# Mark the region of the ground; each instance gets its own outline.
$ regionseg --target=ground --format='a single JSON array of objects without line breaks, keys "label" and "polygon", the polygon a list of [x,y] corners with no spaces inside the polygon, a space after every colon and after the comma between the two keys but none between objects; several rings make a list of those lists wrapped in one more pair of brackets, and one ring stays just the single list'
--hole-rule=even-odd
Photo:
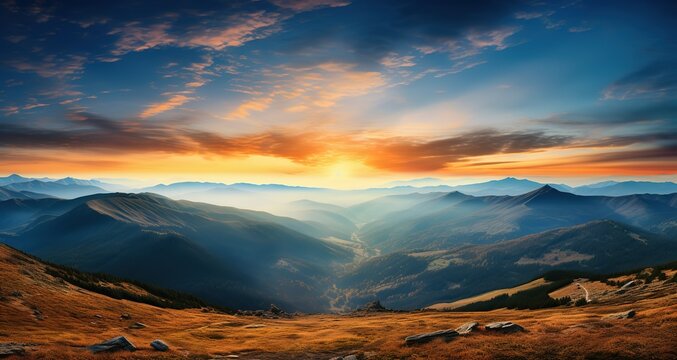
[{"label": "ground", "polygon": [[[639,287],[614,301],[593,303],[580,307],[561,307],[534,311],[500,310],[485,312],[444,312],[376,313],[341,315],[300,315],[289,318],[267,319],[251,316],[236,316],[197,309],[185,310],[164,309],[124,300],[117,300],[81,289],[46,274],[42,263],[19,255],[9,248],[0,247],[0,343],[16,342],[31,344],[24,357],[45,359],[116,358],[225,358],[229,355],[237,355],[241,359],[324,359],[355,354],[362,358],[385,359],[536,359],[559,358],[590,359],[677,359],[677,288],[673,282],[656,282],[649,292]],[[468,321],[477,321],[483,324],[494,321],[512,321],[524,327],[526,332],[510,334],[490,334],[480,332],[446,342],[439,340],[425,345],[406,347],[403,338],[412,334],[456,327]],[[91,354],[84,347],[120,335],[128,337],[140,350],[133,353]],[[604,318],[608,314],[624,311],[634,308],[638,313],[633,319],[615,320]],[[171,351],[164,353],[153,351],[148,344],[155,339],[161,339],[170,345]],[[148,326],[142,329],[129,329],[134,322],[142,322]],[[119,317],[124,313],[131,314],[131,319],[124,320]]]}]

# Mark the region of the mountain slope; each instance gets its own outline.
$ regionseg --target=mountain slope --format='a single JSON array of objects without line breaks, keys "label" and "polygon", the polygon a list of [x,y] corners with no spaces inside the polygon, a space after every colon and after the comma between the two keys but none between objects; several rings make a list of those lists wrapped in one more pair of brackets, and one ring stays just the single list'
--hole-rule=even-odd
[{"label": "mountain slope", "polygon": [[552,230],[490,245],[472,245],[449,250],[399,252],[368,260],[341,280],[341,286],[356,297],[347,301],[351,306],[378,297],[386,306],[394,308],[417,308],[439,302],[462,298],[528,281],[551,269],[567,269],[600,272],[614,272],[677,259],[677,243],[673,240],[609,220],[601,220],[580,225]]},{"label": "mountain slope", "polygon": [[[200,205],[176,201],[150,194],[107,194],[69,201],[70,210],[29,226],[14,237],[8,237],[4,240],[18,248],[52,261],[95,272],[106,272],[198,294],[213,302],[227,306],[243,308],[261,308],[273,300],[287,308],[320,311],[326,309],[328,300],[322,297],[332,275],[332,266],[351,260],[353,254],[347,250],[307,236],[275,223],[254,220],[248,212],[226,214],[197,209]],[[61,202],[47,207],[66,206]]]},{"label": "mountain slope", "polygon": [[536,190],[517,196],[490,196],[476,197],[455,193],[426,202],[363,226],[359,234],[364,241],[387,252],[405,249],[442,249],[467,243],[487,243],[509,239],[558,227],[570,226],[598,219],[612,219],[667,235],[673,235],[677,226],[677,194],[665,195],[635,195],[620,197],[581,196],[563,192],[547,185]]}]

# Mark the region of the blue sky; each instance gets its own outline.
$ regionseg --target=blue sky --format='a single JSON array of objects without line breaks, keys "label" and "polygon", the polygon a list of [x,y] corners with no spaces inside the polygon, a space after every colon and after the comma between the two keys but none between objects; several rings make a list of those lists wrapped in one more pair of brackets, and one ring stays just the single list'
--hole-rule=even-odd
[{"label": "blue sky", "polygon": [[575,1],[548,2],[530,1],[427,1],[272,0],[266,1],[123,1],[108,3],[69,1],[1,2],[3,59],[0,69],[0,171],[41,174],[68,173],[100,175],[227,177],[249,179],[275,177],[336,182],[420,176],[469,176],[632,177],[673,176],[677,167],[677,76],[675,52],[675,2]]}]

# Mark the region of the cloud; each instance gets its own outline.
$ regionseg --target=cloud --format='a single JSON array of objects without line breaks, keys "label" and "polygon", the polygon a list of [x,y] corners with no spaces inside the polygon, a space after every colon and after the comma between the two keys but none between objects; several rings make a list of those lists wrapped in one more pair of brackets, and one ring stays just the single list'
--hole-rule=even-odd
[{"label": "cloud", "polygon": [[399,56],[395,53],[391,53],[386,57],[381,60],[382,65],[388,68],[392,68],[411,67],[417,65],[414,61],[415,57],[413,56]]},{"label": "cloud", "polygon": [[33,72],[44,78],[58,78],[77,77],[84,69],[87,59],[85,56],[75,55],[64,56],[50,55],[44,56],[36,56],[30,59],[11,59],[6,62],[9,66],[20,72]]},{"label": "cloud", "polygon": [[123,55],[130,52],[139,52],[163,46],[192,47],[202,47],[214,50],[222,50],[228,47],[238,47],[250,41],[264,38],[278,30],[272,27],[280,22],[283,18],[280,14],[262,11],[234,15],[221,22],[207,26],[203,24],[185,28],[179,27],[171,19],[155,24],[143,24],[139,22],[131,22],[112,30],[108,34],[119,36],[111,53],[116,56]]},{"label": "cloud", "polygon": [[350,1],[342,0],[271,0],[271,4],[272,3],[277,6],[286,9],[290,9],[297,12],[303,12],[325,7],[341,7],[345,6],[350,5]]},{"label": "cloud", "polygon": [[254,89],[248,89],[243,91],[255,95],[239,105],[224,118],[231,119],[241,119],[246,118],[253,112],[259,112],[269,109],[273,102],[279,102],[287,112],[299,112],[330,108],[336,106],[338,102],[344,99],[368,94],[386,85],[387,81],[381,73],[373,71],[365,71],[357,70],[355,65],[329,62],[306,67],[282,67],[281,71],[268,74],[268,78],[264,82],[269,86],[267,90],[261,91]]},{"label": "cloud", "polygon": [[623,77],[610,85],[603,91],[602,96],[604,100],[625,100],[643,98],[674,98],[677,93],[677,62],[654,62],[643,67]]},{"label": "cloud", "polygon": [[537,151],[557,147],[562,147],[570,143],[574,139],[568,136],[554,135],[549,135],[542,132],[502,132],[495,130],[481,130],[436,140],[418,141],[412,139],[400,138],[388,139],[379,141],[369,150],[366,161],[370,165],[377,168],[395,171],[431,171],[443,169],[448,164],[479,156],[501,154],[510,154]]},{"label": "cloud", "polygon": [[643,104],[637,105],[633,104],[626,106],[608,108],[610,107],[597,108],[575,112],[559,114],[542,119],[537,119],[533,121],[542,124],[565,127],[572,129],[581,128],[602,128],[607,129],[612,126],[642,125],[660,127],[664,130],[670,129],[674,132],[677,125],[674,121],[677,116],[677,105],[673,102],[657,102],[653,103]]},{"label": "cloud", "polygon": [[238,106],[237,108],[226,115],[225,118],[231,120],[243,119],[248,117],[253,112],[260,112],[268,109],[273,99],[272,97],[266,97],[264,98],[257,98],[246,101]]},{"label": "cloud", "polygon": [[264,38],[277,31],[269,28],[278,23],[282,18],[279,14],[262,11],[258,11],[250,14],[241,14],[233,17],[228,26],[221,28],[216,28],[198,29],[197,34],[189,35],[187,39],[181,40],[179,43],[184,46],[201,46],[210,48],[216,50],[221,50],[227,47],[236,47],[253,40]]},{"label": "cloud", "polygon": [[152,117],[159,114],[176,108],[181,106],[194,98],[192,98],[183,94],[171,94],[165,101],[151,104],[141,113],[139,115],[140,118],[145,118]]}]

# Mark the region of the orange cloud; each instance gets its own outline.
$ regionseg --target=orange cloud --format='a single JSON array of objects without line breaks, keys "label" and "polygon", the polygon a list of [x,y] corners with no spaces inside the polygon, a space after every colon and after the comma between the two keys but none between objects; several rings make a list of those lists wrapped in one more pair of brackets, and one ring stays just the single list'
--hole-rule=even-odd
[{"label": "orange cloud", "polygon": [[176,94],[170,96],[166,101],[149,105],[143,112],[139,114],[139,118],[145,118],[152,117],[159,114],[176,108],[180,106],[193,99],[183,94]]}]

